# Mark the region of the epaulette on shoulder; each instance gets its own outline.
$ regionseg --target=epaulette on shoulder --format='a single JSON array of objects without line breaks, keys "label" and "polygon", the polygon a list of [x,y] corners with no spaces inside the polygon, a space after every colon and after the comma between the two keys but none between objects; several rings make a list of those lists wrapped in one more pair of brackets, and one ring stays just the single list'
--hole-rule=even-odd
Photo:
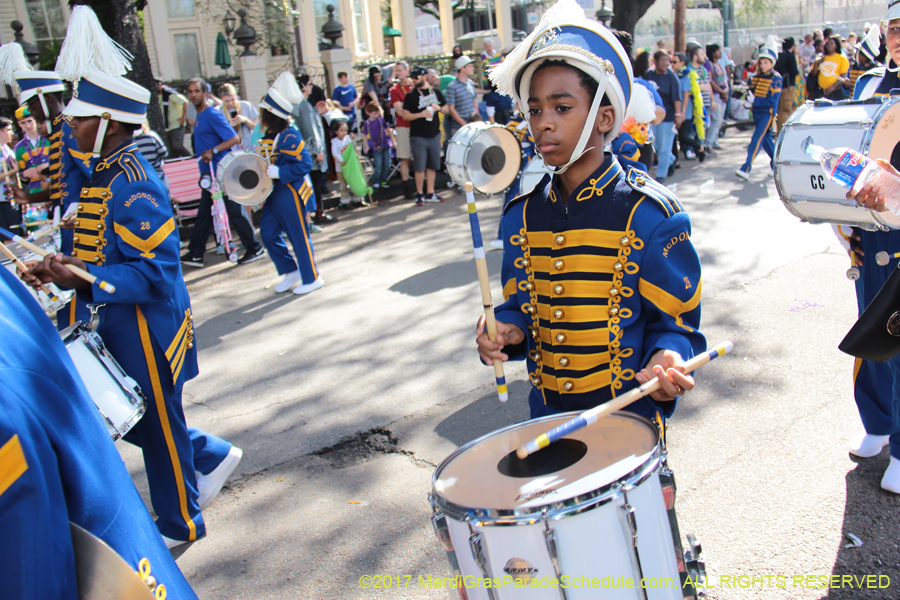
[{"label": "epaulette on shoulder", "polygon": [[543,197],[548,196],[552,178],[552,176],[546,180],[546,184],[542,186],[540,185],[536,186],[533,190],[527,193],[521,194],[510,201],[504,208],[502,214],[504,215],[515,205],[530,197],[539,195]]},{"label": "epaulette on shoulder", "polygon": [[148,176],[144,168],[140,163],[138,156],[139,150],[135,149],[122,152],[118,158],[117,162],[125,173],[129,183],[137,181],[148,181]]},{"label": "epaulette on shoulder", "polygon": [[626,180],[629,186],[637,192],[644,195],[649,198],[653,199],[661,208],[667,217],[684,211],[683,207],[673,193],[667,188],[653,179],[645,172],[639,169],[630,166],[627,171]]},{"label": "epaulette on shoulder", "polygon": [[883,66],[878,66],[866,71],[859,76],[859,79],[870,77],[883,77],[886,73],[886,68]]}]

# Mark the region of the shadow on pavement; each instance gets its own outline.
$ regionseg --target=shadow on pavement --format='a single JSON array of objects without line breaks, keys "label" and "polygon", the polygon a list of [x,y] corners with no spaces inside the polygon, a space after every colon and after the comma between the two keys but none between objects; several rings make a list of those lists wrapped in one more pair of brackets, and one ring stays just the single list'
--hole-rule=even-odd
[{"label": "shadow on pavement", "polygon": [[531,386],[529,382],[520,380],[509,384],[508,388],[510,400],[505,403],[500,403],[495,391],[464,407],[446,418],[435,427],[435,432],[440,436],[460,446],[498,429],[529,419],[529,411],[527,399]]},{"label": "shadow on pavement", "polygon": [[[423,271],[396,283],[389,288],[390,291],[416,297],[425,296],[442,290],[466,286],[477,280],[477,274],[473,258],[442,265]],[[488,272],[492,274],[500,273],[502,258],[502,252],[487,253]]]},{"label": "shadow on pavement", "polygon": [[[880,489],[880,480],[890,460],[886,449],[878,457],[858,461],[857,467],[846,474],[846,495],[841,542],[832,572],[832,578],[840,576],[857,576],[852,585],[848,579],[842,586],[830,590],[828,597],[835,599],[875,598],[882,599],[900,598],[900,527],[898,523],[898,514],[900,507],[900,497]],[[863,545],[859,547],[852,547],[849,533],[857,536]],[[862,582],[864,576],[876,576],[867,580],[870,586],[859,589],[858,584]]]}]

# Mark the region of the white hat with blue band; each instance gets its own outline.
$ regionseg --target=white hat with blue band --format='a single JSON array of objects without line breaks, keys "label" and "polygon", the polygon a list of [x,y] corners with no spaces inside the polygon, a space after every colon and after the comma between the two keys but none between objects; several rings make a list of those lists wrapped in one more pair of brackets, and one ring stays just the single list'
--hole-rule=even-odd
[{"label": "white hat with blue band", "polygon": [[[872,25],[864,36],[856,46],[859,51],[866,55],[869,59],[874,61],[880,53],[880,47],[881,43],[880,39],[881,35],[880,27],[876,25]],[[900,0],[896,3],[900,6]]]},{"label": "white hat with blue band", "polygon": [[888,22],[894,19],[900,18],[900,0],[889,0],[888,4],[888,8],[884,18],[883,17],[883,22]]},{"label": "white hat with blue band", "polygon": [[[0,46],[0,81],[11,86],[17,86],[19,90],[18,98],[19,104],[24,104],[36,96],[38,97],[45,116],[49,115],[44,93],[64,92],[65,86],[59,75],[55,72],[49,71],[34,71],[28,61],[20,44],[13,42]],[[48,134],[51,128],[48,120]]]},{"label": "white hat with blue band", "polygon": [[290,120],[294,104],[299,103],[303,98],[302,92],[294,77],[288,72],[283,72],[275,81],[268,91],[265,97],[259,106],[266,109],[273,114],[285,120]]},{"label": "white hat with blue band", "polygon": [[758,58],[766,58],[770,60],[774,63],[777,61],[778,55],[778,43],[777,38],[773,35],[769,35],[764,45],[760,49]]},{"label": "white hat with blue band", "polygon": [[[533,74],[545,60],[561,60],[593,77],[599,84],[589,114],[596,115],[604,96],[608,98],[615,112],[615,122],[604,138],[604,143],[609,143],[619,134],[632,93],[633,79],[630,59],[622,46],[609,29],[585,16],[583,8],[574,0],[560,0],[544,14],[538,26],[502,63],[491,70],[489,75],[499,91],[514,98],[522,110],[526,109]],[[594,119],[588,119],[571,157],[565,165],[557,166],[554,172],[562,173],[590,149],[585,147],[594,126]]]}]

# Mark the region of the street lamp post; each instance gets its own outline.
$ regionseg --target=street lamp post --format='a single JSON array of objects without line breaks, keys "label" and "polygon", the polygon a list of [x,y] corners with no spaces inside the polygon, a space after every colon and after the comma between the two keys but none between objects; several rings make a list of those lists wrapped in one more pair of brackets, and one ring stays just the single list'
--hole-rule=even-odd
[{"label": "street lamp post", "polygon": [[611,20],[614,15],[613,11],[605,7],[605,0],[602,0],[601,4],[601,8],[596,11],[595,15],[596,19],[600,21],[604,26],[608,27]]}]

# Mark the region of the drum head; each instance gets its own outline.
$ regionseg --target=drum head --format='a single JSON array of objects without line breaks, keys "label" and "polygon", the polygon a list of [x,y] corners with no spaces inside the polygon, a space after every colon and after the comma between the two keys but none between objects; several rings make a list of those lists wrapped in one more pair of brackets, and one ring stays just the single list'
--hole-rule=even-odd
[{"label": "drum head", "polygon": [[651,460],[659,441],[657,430],[644,418],[628,413],[617,413],[599,420],[592,426],[580,429],[522,461],[514,454],[518,447],[570,419],[575,412],[533,420],[497,431],[465,446],[449,457],[439,466],[434,475],[434,490],[436,495],[457,506],[480,509],[507,510],[531,509],[563,501],[592,492],[621,479]]},{"label": "drum head", "polygon": [[448,150],[447,163],[459,168],[450,169],[450,173],[456,184],[461,185],[468,181],[472,183],[476,191],[485,194],[495,194],[504,191],[514,182],[520,171],[522,162],[521,147],[518,140],[512,132],[500,125],[493,125],[482,123],[471,123],[456,132],[451,140],[451,145],[458,146]]},{"label": "drum head", "polygon": [[261,156],[244,151],[234,151],[224,158],[218,168],[217,177],[221,190],[232,200],[243,205],[255,205],[266,199],[272,190],[273,184],[267,173],[267,163]]}]

